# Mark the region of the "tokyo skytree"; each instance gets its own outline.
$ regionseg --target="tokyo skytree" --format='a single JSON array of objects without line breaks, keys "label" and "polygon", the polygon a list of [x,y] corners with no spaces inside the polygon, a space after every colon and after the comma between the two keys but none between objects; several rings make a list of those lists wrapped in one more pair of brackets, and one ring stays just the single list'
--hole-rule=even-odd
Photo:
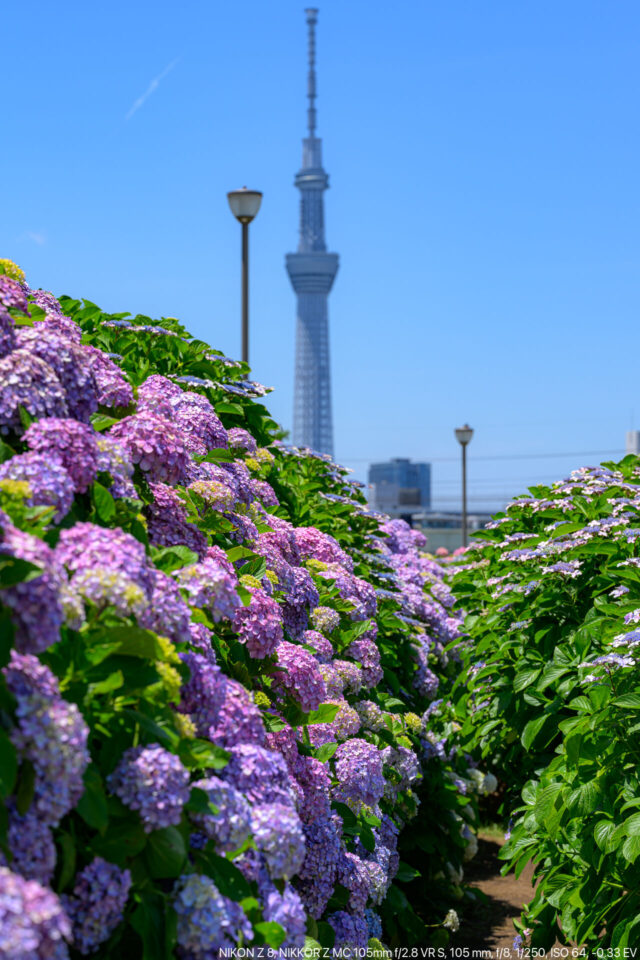
[{"label": "tokyo skytree", "polygon": [[307,446],[318,452],[333,455],[333,430],[331,400],[328,310],[328,296],[338,269],[338,254],[327,252],[324,225],[324,191],[329,187],[328,176],[322,165],[322,140],[316,136],[316,112],[315,31],[318,9],[306,9],[305,14],[308,27],[308,135],[303,139],[302,166],[294,181],[300,192],[300,232],[297,252],[286,255],[286,268],[297,298],[296,349],[293,432],[293,443],[298,446]]}]

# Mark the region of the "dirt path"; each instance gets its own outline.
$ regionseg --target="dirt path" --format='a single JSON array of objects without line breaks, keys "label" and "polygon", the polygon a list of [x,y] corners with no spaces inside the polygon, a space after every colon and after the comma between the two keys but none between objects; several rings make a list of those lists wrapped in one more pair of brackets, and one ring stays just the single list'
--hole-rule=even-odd
[{"label": "dirt path", "polygon": [[480,833],[478,853],[465,870],[465,880],[488,897],[487,902],[478,901],[474,906],[465,909],[465,916],[452,946],[478,950],[482,949],[494,951],[498,948],[512,948],[515,934],[513,919],[519,917],[523,906],[532,896],[532,866],[528,865],[517,880],[512,873],[504,877],[499,874],[503,862],[497,858],[502,842],[494,836]]}]

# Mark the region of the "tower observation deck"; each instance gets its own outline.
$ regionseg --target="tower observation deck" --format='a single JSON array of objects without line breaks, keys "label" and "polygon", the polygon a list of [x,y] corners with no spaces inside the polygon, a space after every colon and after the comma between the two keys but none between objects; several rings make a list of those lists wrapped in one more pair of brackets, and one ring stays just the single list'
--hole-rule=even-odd
[{"label": "tower observation deck", "polygon": [[327,252],[324,225],[324,191],[329,187],[328,176],[322,165],[322,140],[316,136],[316,111],[315,32],[318,10],[312,8],[305,11],[308,30],[308,106],[307,115],[308,135],[303,139],[302,164],[294,182],[300,193],[300,217],[298,250],[286,256],[286,268],[297,298],[296,345],[293,432],[294,445],[310,447],[318,452],[333,454],[333,430],[331,397],[328,310],[328,296],[338,269],[338,254]]}]

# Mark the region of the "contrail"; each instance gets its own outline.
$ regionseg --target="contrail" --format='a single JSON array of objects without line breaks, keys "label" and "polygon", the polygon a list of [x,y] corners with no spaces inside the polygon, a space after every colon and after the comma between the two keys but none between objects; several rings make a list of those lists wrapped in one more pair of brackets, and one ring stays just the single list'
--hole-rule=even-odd
[{"label": "contrail", "polygon": [[162,79],[168,74],[179,61],[175,59],[156,77],[152,80],[147,89],[133,104],[126,116],[125,120],[129,120],[134,114],[145,102],[149,97],[157,88]]}]

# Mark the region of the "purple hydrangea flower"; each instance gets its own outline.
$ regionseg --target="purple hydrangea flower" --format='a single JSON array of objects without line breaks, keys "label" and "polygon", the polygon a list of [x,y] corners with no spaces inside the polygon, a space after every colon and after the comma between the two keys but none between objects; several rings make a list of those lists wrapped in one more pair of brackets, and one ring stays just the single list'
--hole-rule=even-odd
[{"label": "purple hydrangea flower", "polygon": [[170,420],[172,419],[172,411],[171,400],[179,398],[182,394],[182,389],[166,377],[156,374],[147,378],[138,388],[138,413],[146,412]]},{"label": "purple hydrangea flower", "polygon": [[6,434],[11,430],[21,434],[23,429],[18,408],[23,407],[32,418],[49,417],[65,417],[68,413],[65,395],[63,388],[51,367],[43,360],[24,349],[17,349],[0,360],[0,433]]},{"label": "purple hydrangea flower", "polygon": [[252,453],[257,449],[257,443],[250,433],[244,429],[235,427],[228,431],[228,440],[229,446],[233,449],[243,449]]},{"label": "purple hydrangea flower", "polygon": [[148,480],[177,485],[185,479],[189,456],[184,442],[183,431],[171,422],[153,415],[143,413],[126,417],[110,428],[109,435],[120,441],[127,451],[131,461],[147,474]]},{"label": "purple hydrangea flower", "polygon": [[269,803],[253,807],[251,818],[251,830],[258,850],[264,855],[270,875],[274,878],[291,878],[300,870],[305,856],[305,843],[303,829],[298,815],[291,806],[280,803]]},{"label": "purple hydrangea flower", "polygon": [[96,440],[96,434],[91,426],[74,420],[54,418],[43,418],[32,424],[25,433],[24,438],[31,450],[59,462],[68,472],[74,484],[76,492],[81,493],[85,492],[94,480],[97,474],[99,453]]},{"label": "purple hydrangea flower", "polygon": [[38,815],[37,811],[32,807],[22,817],[12,805],[9,811],[8,844],[12,856],[11,869],[18,873],[26,879],[36,880],[43,885],[49,885],[54,873],[56,862],[56,850],[50,827]]},{"label": "purple hydrangea flower", "polygon": [[129,748],[123,755],[116,769],[108,778],[109,789],[119,797],[126,806],[139,812],[146,832],[180,823],[183,806],[189,799],[189,774],[177,757],[156,743],[151,745]]},{"label": "purple hydrangea flower", "polygon": [[154,501],[146,507],[149,539],[152,544],[159,547],[181,545],[186,546],[203,559],[207,549],[207,539],[194,523],[189,522],[186,506],[176,491],[163,483],[151,483],[150,486],[154,496]]},{"label": "purple hydrangea flower", "polygon": [[181,712],[186,712],[191,716],[200,737],[208,737],[210,729],[215,726],[225,695],[225,678],[218,667],[202,654],[189,652],[179,655],[189,668],[190,674],[189,680],[182,684],[180,699]]},{"label": "purple hydrangea flower", "polygon": [[0,866],[0,950],[4,960],[69,960],[66,942],[71,939],[71,926],[58,897],[51,891],[33,880],[27,880],[5,867]]},{"label": "purple hydrangea flower", "polygon": [[270,803],[281,803],[293,806],[293,791],[290,775],[284,760],[279,754],[256,745],[242,744],[230,749],[231,757],[229,764],[220,771],[220,776],[241,791],[251,803],[259,804]]},{"label": "purple hydrangea flower", "polygon": [[376,732],[386,728],[384,714],[380,707],[372,701],[368,700],[361,700],[356,705],[356,709],[363,725],[366,729]]},{"label": "purple hydrangea flower", "polygon": [[415,781],[421,776],[421,770],[417,755],[412,749],[402,746],[395,748],[387,745],[382,751],[383,764],[393,770],[397,778],[394,783],[387,782],[385,792],[389,798],[395,799],[400,791],[404,791],[410,788]]},{"label": "purple hydrangea flower", "polygon": [[57,560],[66,566],[72,574],[71,587],[73,592],[99,606],[111,604],[124,615],[131,612],[141,613],[148,604],[152,594],[154,584],[152,568],[148,565],[144,546],[131,535],[119,529],[109,529],[89,523],[77,523],[74,527],[62,530],[56,551]]},{"label": "purple hydrangea flower", "polygon": [[10,309],[14,309],[26,315],[29,315],[27,296],[24,288],[22,284],[3,273],[0,277],[0,312],[7,313]]},{"label": "purple hydrangea flower", "polygon": [[253,488],[255,496],[266,507],[276,507],[279,505],[279,501],[272,487],[268,482],[261,480],[253,480]]},{"label": "purple hydrangea flower", "polygon": [[214,841],[217,851],[221,853],[237,851],[248,838],[251,828],[251,810],[247,801],[238,790],[218,777],[212,776],[196,782],[192,785],[206,792],[210,803],[217,808],[217,813],[191,813],[190,818],[194,825],[206,838]]},{"label": "purple hydrangea flower", "polygon": [[318,820],[304,827],[306,850],[306,856],[296,881],[296,885],[306,909],[317,920],[323,913],[335,887],[338,864],[341,856],[340,829],[341,822],[338,817],[324,820]]},{"label": "purple hydrangea flower", "polygon": [[349,572],[353,571],[353,561],[340,546],[336,539],[330,535],[322,532],[314,527],[297,527],[295,531],[296,544],[302,558],[311,558],[326,563],[339,565]]},{"label": "purple hydrangea flower", "polygon": [[189,642],[194,649],[206,658],[210,663],[215,664],[217,657],[212,645],[212,631],[203,624],[191,621],[189,624]]},{"label": "purple hydrangea flower", "polygon": [[241,606],[236,609],[233,620],[233,626],[240,642],[246,644],[249,655],[253,658],[261,659],[272,654],[283,639],[282,621],[278,604],[262,590],[254,589],[252,593],[251,600],[248,606]]},{"label": "purple hydrangea flower", "polygon": [[225,677],[223,699],[215,721],[208,732],[208,736],[215,744],[227,749],[242,743],[251,743],[263,745],[265,741],[265,731],[261,713],[255,704],[249,692],[238,682],[230,678]]},{"label": "purple hydrangea flower", "polygon": [[248,941],[252,936],[252,928],[239,904],[221,895],[213,881],[205,876],[192,874],[179,878],[174,889],[173,907],[178,917],[177,934],[178,954],[182,960],[213,960],[222,948],[236,947],[242,935]]},{"label": "purple hydrangea flower", "polygon": [[46,543],[38,538],[22,532],[0,518],[3,538],[0,542],[0,553],[30,562],[43,569],[43,574],[28,581],[23,581],[0,591],[0,600],[11,609],[15,630],[15,647],[22,653],[39,653],[59,640],[59,633],[64,617],[61,596],[61,592],[65,581],[64,574],[54,552]]},{"label": "purple hydrangea flower", "polygon": [[374,641],[367,639],[361,637],[351,643],[346,652],[350,656],[362,665],[361,678],[363,686],[368,689],[377,686],[383,678],[383,671],[380,665],[380,653],[377,646]]},{"label": "purple hydrangea flower", "polygon": [[144,628],[152,630],[177,642],[186,642],[191,639],[190,626],[190,611],[181,594],[178,585],[170,576],[154,568],[151,572],[151,576],[153,583],[150,605],[138,616],[138,624]]},{"label": "purple hydrangea flower", "polygon": [[29,452],[14,457],[0,465],[0,480],[23,481],[29,483],[30,495],[26,501],[29,506],[52,506],[56,508],[55,518],[57,522],[61,521],[71,508],[74,496],[74,485],[66,469],[57,461],[34,452]]},{"label": "purple hydrangea flower", "polygon": [[350,614],[351,619],[357,621],[366,620],[375,617],[377,610],[377,601],[374,588],[367,582],[351,574],[342,567],[336,564],[330,564],[327,569],[319,573],[323,578],[333,580],[340,595],[343,599],[351,603],[353,608]]},{"label": "purple hydrangea flower", "polygon": [[328,920],[335,932],[335,939],[334,948],[343,950],[366,950],[368,941],[368,929],[366,920],[362,917],[355,916],[344,911],[339,911],[329,915]]},{"label": "purple hydrangea flower", "polygon": [[274,686],[283,688],[291,696],[299,702],[302,710],[306,712],[317,709],[326,697],[327,693],[324,681],[317,660],[303,647],[282,640],[276,648],[276,654],[278,670],[274,675]]},{"label": "purple hydrangea flower", "polygon": [[334,791],[336,798],[350,805],[358,806],[363,803],[368,806],[374,806],[384,795],[385,785],[382,766],[382,756],[377,747],[360,738],[354,738],[339,745],[334,755],[335,761],[335,769],[338,785]]},{"label": "purple hydrangea flower", "polygon": [[286,932],[287,936],[281,946],[281,950],[299,949],[304,947],[306,931],[306,916],[303,904],[298,894],[286,881],[282,893],[272,884],[263,882],[260,886],[260,895],[263,902],[263,914],[265,921],[278,923]]},{"label": "purple hydrangea flower", "polygon": [[334,719],[330,725],[335,738],[339,741],[343,741],[355,736],[359,732],[361,725],[360,717],[355,709],[349,705],[345,699],[337,701],[330,701],[337,703],[339,709]]},{"label": "purple hydrangea flower", "polygon": [[78,874],[72,895],[64,898],[65,906],[73,927],[73,945],[83,955],[91,954],[103,943],[107,941],[122,920],[132,881],[130,871],[121,869],[97,856]]},{"label": "purple hydrangea flower", "polygon": [[339,626],[340,618],[339,613],[331,608],[324,606],[320,606],[311,612],[311,621],[314,629],[324,634],[329,634]]},{"label": "purple hydrangea flower", "polygon": [[353,913],[363,916],[366,904],[369,897],[370,879],[369,872],[364,862],[354,853],[344,850],[338,863],[337,876],[338,882],[350,892],[349,906]]},{"label": "purple hydrangea flower", "polygon": [[209,556],[199,563],[186,566],[174,573],[178,583],[188,594],[190,603],[194,606],[208,609],[215,622],[237,616],[241,601],[236,591],[237,579],[234,574],[229,574],[227,569],[213,558]]},{"label": "purple hydrangea flower", "polygon": [[112,483],[109,489],[113,497],[137,499],[137,493],[132,480],[134,469],[123,446],[108,436],[97,435],[96,440],[98,451],[98,462],[97,467],[98,473],[107,473],[111,475]]},{"label": "purple hydrangea flower", "polygon": [[10,737],[20,758],[27,760],[32,764],[35,773],[34,796],[31,809],[44,824],[55,826],[65,814],[75,806],[84,792],[83,774],[90,760],[87,748],[88,729],[77,706],[62,699],[56,679],[49,669],[40,663],[34,656],[11,652],[10,664],[4,669],[8,689],[16,700],[16,724]]},{"label": "purple hydrangea flower", "polygon": [[315,656],[319,663],[324,664],[330,662],[333,656],[334,651],[331,642],[320,633],[314,630],[308,630],[303,633],[302,640],[303,643],[312,647],[315,652]]},{"label": "purple hydrangea flower", "polygon": [[83,350],[88,368],[92,371],[98,390],[98,400],[101,406],[112,408],[122,408],[130,406],[133,402],[133,389],[131,385],[124,377],[123,373],[110,357],[102,351],[90,345],[84,345]]},{"label": "purple hydrangea flower", "polygon": [[321,819],[327,819],[330,814],[330,780],[327,765],[312,757],[299,756],[296,761],[294,773],[297,782],[302,790],[302,795],[298,805],[299,816],[306,825]]},{"label": "purple hydrangea flower", "polygon": [[19,329],[16,335],[17,345],[46,362],[55,373],[64,390],[69,416],[88,424],[90,416],[98,409],[98,388],[92,370],[87,366],[85,353],[81,345],[49,328],[39,325],[32,327],[24,327]]},{"label": "purple hydrangea flower", "polygon": [[319,599],[318,591],[309,573],[303,568],[292,568],[293,579],[290,587],[286,594],[285,602],[283,606],[283,617],[285,627],[290,636],[297,638],[302,635],[308,624],[307,609],[316,607]]},{"label": "purple hydrangea flower", "polygon": [[357,693],[362,688],[363,682],[363,670],[359,664],[343,660],[337,659],[332,661],[331,665],[342,681],[343,690],[348,693]]},{"label": "purple hydrangea flower", "polygon": [[227,433],[210,402],[202,395],[192,392],[181,391],[179,396],[171,397],[172,417],[180,431],[184,431],[202,443],[204,454],[214,449],[228,447]]},{"label": "purple hydrangea flower", "polygon": [[373,938],[380,939],[383,934],[381,919],[377,913],[371,909],[367,909],[364,916],[367,926],[368,935],[369,939]]}]

